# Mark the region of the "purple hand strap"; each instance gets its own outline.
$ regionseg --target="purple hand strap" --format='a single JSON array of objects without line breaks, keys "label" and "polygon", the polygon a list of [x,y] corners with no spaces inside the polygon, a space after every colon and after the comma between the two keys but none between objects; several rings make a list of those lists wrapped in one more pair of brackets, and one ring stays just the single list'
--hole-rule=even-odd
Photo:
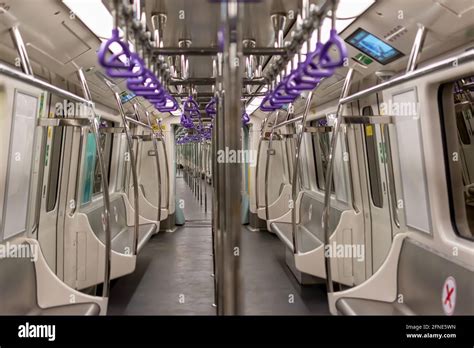
[{"label": "purple hand strap", "polygon": [[[119,57],[123,55],[129,60],[131,53],[128,45],[120,40],[119,33],[118,29],[113,29],[111,38],[101,44],[100,48],[98,52],[98,59],[100,64],[105,68],[114,68],[118,69],[125,68],[129,69],[129,67],[119,60]],[[109,56],[109,60],[107,57],[110,47],[114,43],[119,44],[122,50],[120,53]]]},{"label": "purple hand strap", "polygon": [[[127,88],[132,91],[139,95],[145,96],[146,95],[152,95],[157,92],[157,91],[162,91],[162,87],[161,85],[155,76],[150,70],[145,68],[143,75],[133,78],[129,78],[127,82]],[[152,92],[153,94],[139,94],[136,92]]]},{"label": "purple hand strap", "polygon": [[250,118],[248,114],[245,111],[242,115],[242,124],[245,126],[246,125],[250,122]]},{"label": "purple hand strap", "polygon": [[[155,105],[160,112],[165,112],[176,111],[179,107],[178,103],[177,103],[176,99],[167,93],[164,93],[164,101],[160,103],[159,101],[156,105],[155,103]],[[171,101],[171,105],[167,106],[168,105],[168,101]]]},{"label": "purple hand strap", "polygon": [[308,76],[319,79],[332,76],[334,72],[334,69],[328,68],[323,69],[318,65],[317,58],[320,56],[322,49],[325,45],[319,42],[318,42],[315,50],[311,54],[307,56],[307,58],[303,64],[303,71],[306,76]]},{"label": "purple hand strap", "polygon": [[[141,76],[144,72],[144,62],[137,54],[130,51],[128,44],[120,40],[118,29],[112,29],[112,37],[101,45],[98,54],[99,63],[105,68],[108,75],[114,78],[124,78]],[[111,44],[118,44],[121,48],[121,52],[110,55],[108,55]],[[122,62],[119,58],[123,56],[126,58],[128,63]]]},{"label": "purple hand strap", "polygon": [[209,117],[210,116],[212,118],[216,115],[216,111],[215,106],[216,102],[214,98],[212,98],[210,102],[206,105],[205,110]]},{"label": "purple hand strap", "polygon": [[[330,33],[330,39],[324,45],[321,50],[319,63],[318,66],[322,68],[334,68],[343,66],[346,58],[347,58],[347,48],[343,40],[340,38],[335,29],[332,29]],[[337,48],[338,54],[338,58],[333,61],[329,55],[329,50],[333,47]]]},{"label": "purple hand strap", "polygon": [[265,112],[271,112],[277,110],[279,107],[271,105],[270,103],[271,93],[269,92],[264,98],[261,103],[260,105],[260,109]]}]

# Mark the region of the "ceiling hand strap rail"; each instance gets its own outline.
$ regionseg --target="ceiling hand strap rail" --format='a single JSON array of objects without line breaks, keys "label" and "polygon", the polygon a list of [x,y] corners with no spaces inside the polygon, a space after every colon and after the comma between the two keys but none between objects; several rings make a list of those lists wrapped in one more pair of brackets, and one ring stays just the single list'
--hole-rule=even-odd
[{"label": "ceiling hand strap rail", "polygon": [[[217,47],[161,47],[152,49],[152,55],[171,56],[179,55],[194,56],[217,56],[219,48]],[[250,56],[254,55],[259,56],[271,56],[284,55],[288,54],[287,48],[263,47],[251,47],[245,48],[244,46],[243,51],[243,55]]]}]

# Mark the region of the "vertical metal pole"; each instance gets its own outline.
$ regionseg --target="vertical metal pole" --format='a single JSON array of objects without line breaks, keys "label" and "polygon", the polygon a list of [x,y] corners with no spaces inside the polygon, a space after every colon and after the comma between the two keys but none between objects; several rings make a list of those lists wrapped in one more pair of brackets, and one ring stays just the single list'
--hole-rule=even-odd
[{"label": "vertical metal pole", "polygon": [[[110,209],[110,204],[109,189],[106,166],[103,156],[100,142],[99,125],[95,109],[92,105],[92,117],[90,121],[92,131],[95,139],[97,155],[98,160],[101,173],[101,180],[103,196],[103,203],[104,207],[103,212],[104,216],[105,248],[104,271],[104,280],[102,292],[102,296],[105,298],[109,297],[110,287],[111,261],[112,250],[111,249]],[[78,69],[78,77],[86,100],[92,101],[92,97],[85,77],[82,69]]]},{"label": "vertical metal pole", "polygon": [[[324,250],[326,250],[326,246],[328,246],[330,242],[329,220],[330,216],[330,201],[332,185],[332,177],[333,173],[334,159],[338,137],[343,116],[342,115],[342,111],[343,105],[339,102],[336,114],[336,118],[334,122],[327,167],[325,178],[325,191],[324,208],[322,218],[322,226],[324,234]],[[334,287],[332,279],[332,275],[330,253],[324,253],[325,257],[326,283],[328,293],[334,292]],[[353,74],[355,68],[351,67],[348,71],[341,93],[341,99],[346,97],[349,92]]]},{"label": "vertical metal pole", "polygon": [[[219,181],[217,157],[216,155],[217,151],[217,128],[219,123],[218,119],[220,104],[218,100],[220,97],[219,89],[216,89],[216,95],[215,93],[217,114],[215,117],[215,122],[214,131],[212,132],[211,149],[212,181],[212,204],[211,208],[212,216],[212,225],[211,229],[212,235],[212,248],[213,264],[214,286],[214,301],[213,306],[217,307],[218,299],[218,285],[220,277],[217,267],[217,259],[218,257],[216,247],[217,249],[217,231],[219,227],[219,217],[220,219],[218,208],[218,185]],[[217,54],[216,64],[221,65],[222,57],[222,52]],[[217,313],[217,308],[216,309],[216,315]]]},{"label": "vertical metal pole", "polygon": [[[163,149],[164,155],[165,166],[166,178],[166,201],[165,208],[169,214],[170,194],[170,182],[169,165],[168,160],[167,149],[165,140],[166,140],[163,134],[161,128],[160,130],[160,137]],[[160,209],[161,211],[161,206]]]},{"label": "vertical metal pole", "polygon": [[292,193],[292,209],[291,207],[292,215],[292,236],[293,250],[294,254],[298,254],[298,236],[296,232],[296,212],[295,205],[298,193],[298,182],[301,183],[301,179],[298,181],[300,150],[302,139],[304,132],[306,123],[306,119],[310,109],[313,93],[313,89],[308,94],[306,102],[303,116],[302,121],[302,128],[301,132],[297,136],[295,151],[295,159],[293,164]]},{"label": "vertical metal pole", "polygon": [[19,55],[21,65],[24,73],[33,76],[33,69],[32,69],[25,45],[20,32],[18,28],[18,26],[13,26],[10,30],[11,37],[17,51]]},{"label": "vertical metal pole", "polygon": [[268,142],[266,161],[265,168],[264,179],[265,177],[265,193],[264,191],[265,199],[265,217],[267,221],[270,219],[269,210],[269,191],[268,193],[269,185],[269,172],[270,158],[273,154],[272,147],[273,138],[275,129],[275,125],[277,124],[279,118],[280,110],[278,110],[275,114],[275,118],[272,126],[270,134],[270,138]]},{"label": "vertical metal pole", "polygon": [[418,28],[412,48],[409,58],[406,71],[407,73],[412,71],[415,70],[419,60],[420,54],[422,50],[423,45],[426,34],[426,29],[424,25],[419,23],[418,24]]},{"label": "vertical metal pole", "polygon": [[[219,171],[219,184],[217,189],[219,218],[219,227],[217,231],[216,245],[218,257],[216,265],[218,269],[217,300],[217,315],[234,315],[239,313],[240,273],[239,267],[240,263],[241,201],[241,163],[218,163]],[[225,151],[225,148],[238,154],[241,147],[241,100],[242,78],[242,44],[239,17],[239,4],[237,0],[221,1],[221,25],[222,35],[219,44],[223,51],[223,58],[222,73],[218,78],[218,88],[221,92],[221,96],[218,100],[219,105],[217,117],[219,126],[215,130],[218,134],[218,150]],[[225,96],[222,96],[222,91],[225,91]]]},{"label": "vertical metal pole", "polygon": [[197,151],[198,153],[197,147],[197,143],[193,143],[194,164],[194,169],[193,173],[194,181],[194,191],[196,199],[197,199],[198,195],[198,189],[197,174],[198,164],[198,160]]},{"label": "vertical metal pole", "polygon": [[204,203],[205,213],[207,213],[207,176],[209,161],[209,149],[208,144],[209,143],[205,142],[205,146],[206,150],[205,155],[206,153],[205,160],[205,174],[204,181],[205,179],[204,186]]},{"label": "vertical metal pole", "polygon": [[[159,162],[159,157],[158,146],[157,135],[154,130],[153,130],[149,113],[146,109],[145,113],[148,125],[152,128],[151,132],[152,140],[153,147],[155,152],[155,161],[157,169],[157,195],[158,193],[157,202],[158,206],[157,221],[161,221],[161,184],[161,168]],[[139,120],[139,116],[137,104],[133,103],[134,112]]]},{"label": "vertical metal pole", "polygon": [[199,157],[199,200],[201,206],[202,204],[202,195],[203,197],[202,190],[202,139],[201,142],[199,144],[199,153],[198,151]]},{"label": "vertical metal pole", "polygon": [[138,181],[138,177],[136,169],[136,161],[134,152],[133,141],[130,132],[124,109],[121,100],[120,96],[116,91],[112,94],[114,94],[119,110],[124,127],[124,131],[127,139],[128,148],[129,150],[130,164],[132,175],[132,180],[134,188],[134,236],[132,246],[133,255],[137,254],[138,243],[139,229],[139,201],[138,192],[139,188]]}]

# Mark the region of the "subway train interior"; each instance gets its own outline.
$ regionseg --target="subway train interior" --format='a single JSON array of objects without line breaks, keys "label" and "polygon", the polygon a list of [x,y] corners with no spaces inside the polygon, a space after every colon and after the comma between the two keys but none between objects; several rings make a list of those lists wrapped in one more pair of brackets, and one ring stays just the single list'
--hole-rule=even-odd
[{"label": "subway train interior", "polygon": [[404,316],[473,316],[474,310],[474,5],[473,0],[0,0],[0,316],[48,315],[83,316],[219,315]]}]

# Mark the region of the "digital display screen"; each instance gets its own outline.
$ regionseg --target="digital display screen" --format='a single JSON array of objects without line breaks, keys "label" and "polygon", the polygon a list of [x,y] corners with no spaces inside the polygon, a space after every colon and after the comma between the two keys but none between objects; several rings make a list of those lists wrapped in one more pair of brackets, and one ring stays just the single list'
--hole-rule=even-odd
[{"label": "digital display screen", "polygon": [[403,56],[403,53],[402,53],[390,45],[386,43],[372,34],[368,32],[361,28],[359,28],[345,40],[347,43],[361,51],[375,60],[380,63],[384,65],[393,61]]},{"label": "digital display screen", "polygon": [[120,96],[122,104],[123,104],[129,101],[135,97],[136,95],[132,92],[126,91],[124,91],[120,93]]}]

